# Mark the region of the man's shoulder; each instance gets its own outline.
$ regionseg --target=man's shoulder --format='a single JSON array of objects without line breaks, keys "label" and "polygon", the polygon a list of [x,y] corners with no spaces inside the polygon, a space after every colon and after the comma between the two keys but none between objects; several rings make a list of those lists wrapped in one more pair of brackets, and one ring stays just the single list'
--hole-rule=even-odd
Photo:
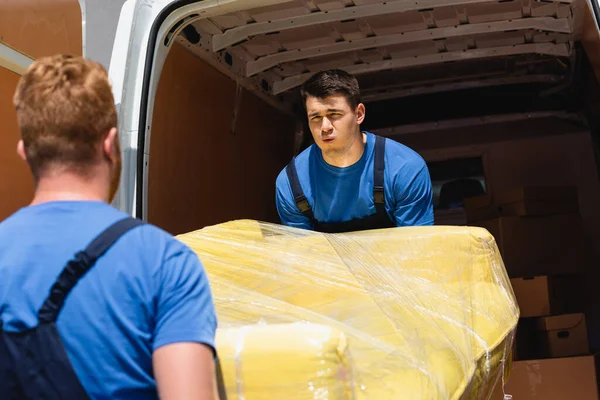
[{"label": "man's shoulder", "polygon": [[386,138],[386,168],[390,168],[397,172],[400,170],[410,170],[418,172],[427,166],[424,159],[421,155],[411,148],[390,138]]},{"label": "man's shoulder", "polygon": [[[145,220],[141,225],[131,230],[124,239],[123,248],[129,251],[134,247],[139,254],[149,255],[151,259],[160,259],[163,261],[172,260],[181,256],[185,258],[196,255],[192,249],[164,229]],[[109,220],[109,226],[122,219],[129,218],[133,218],[131,215],[111,206],[113,214]]]},{"label": "man's shoulder", "polygon": [[[20,236],[25,237],[40,236],[47,235],[51,230],[61,237],[61,232],[68,238],[75,234],[78,238],[78,246],[84,246],[119,221],[128,218],[133,218],[129,214],[108,204],[100,202],[64,202],[58,201],[34,206],[28,206],[19,210],[0,223],[0,238]],[[124,242],[120,248],[137,253],[150,253],[156,256],[158,251],[164,250],[184,252],[186,247],[169,233],[155,225],[146,222],[125,233],[119,241]],[[52,240],[44,240],[34,239],[44,243],[52,243]],[[58,227],[62,227],[64,231],[57,231]]]},{"label": "man's shoulder", "polygon": [[404,160],[420,164],[424,164],[425,162],[421,155],[411,148],[395,140],[390,138],[386,138],[386,156],[400,156]]},{"label": "man's shoulder", "polygon": [[[129,248],[134,247],[145,254],[152,254],[152,257],[160,257],[163,261],[172,260],[180,256],[187,257],[194,254],[192,249],[165,230],[149,222],[145,222],[141,226],[134,228],[123,246]],[[125,213],[122,217],[128,217]]]},{"label": "man's shoulder", "polygon": [[[140,225],[132,229],[129,233],[131,233],[126,239],[132,240],[136,242],[136,244],[144,248],[156,248],[158,243],[164,243],[177,246],[183,246],[183,244],[172,235],[165,230],[147,221],[141,221]],[[106,213],[102,225],[105,226],[104,230],[108,228],[112,225],[124,219],[134,219],[133,216],[108,204],[106,206]]]}]

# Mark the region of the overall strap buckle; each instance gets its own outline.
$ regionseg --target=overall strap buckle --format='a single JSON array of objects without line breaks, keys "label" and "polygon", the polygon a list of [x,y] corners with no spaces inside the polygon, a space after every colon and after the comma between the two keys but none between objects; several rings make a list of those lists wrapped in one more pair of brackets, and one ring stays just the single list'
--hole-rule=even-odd
[{"label": "overall strap buckle", "polygon": [[295,158],[293,158],[291,162],[286,166],[286,173],[291,187],[294,200],[301,213],[307,217],[314,223],[315,221],[313,212],[311,207],[304,193],[301,185],[299,180],[295,164]]},{"label": "overall strap buckle", "polygon": [[375,204],[385,204],[384,181],[385,159],[385,150],[386,138],[375,135],[374,162],[374,191],[373,195]]}]

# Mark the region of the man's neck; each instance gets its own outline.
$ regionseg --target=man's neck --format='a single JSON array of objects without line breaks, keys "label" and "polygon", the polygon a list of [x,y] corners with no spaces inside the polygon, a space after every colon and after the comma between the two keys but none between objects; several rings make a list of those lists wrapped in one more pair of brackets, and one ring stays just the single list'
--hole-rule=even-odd
[{"label": "man's neck", "polygon": [[86,179],[73,173],[63,172],[62,173],[43,176],[39,181],[36,186],[34,198],[31,204],[32,205],[55,201],[107,201],[106,188],[97,179],[93,178]]},{"label": "man's neck", "polygon": [[364,152],[365,147],[367,138],[366,134],[359,131],[354,140],[351,144],[349,148],[342,154],[330,155],[323,153],[323,159],[329,164],[336,167],[341,168],[349,167],[359,161],[362,156]]}]

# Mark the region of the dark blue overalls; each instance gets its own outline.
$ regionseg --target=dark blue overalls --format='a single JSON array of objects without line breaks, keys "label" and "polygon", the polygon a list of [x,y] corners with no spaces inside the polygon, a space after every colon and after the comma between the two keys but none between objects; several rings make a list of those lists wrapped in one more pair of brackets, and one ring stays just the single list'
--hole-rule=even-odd
[{"label": "dark blue overalls", "polygon": [[48,296],[38,313],[38,326],[19,332],[7,332],[2,330],[2,321],[0,317],[0,400],[18,400],[22,399],[49,400],[81,400],[89,398],[74,371],[69,360],[55,323],[66,298],[70,291],[103,254],[124,234],[133,228],[144,223],[140,220],[128,217],[110,226],[92,241],[86,249],[76,254],[74,259],[69,261],[52,287]]},{"label": "dark blue overalls", "polygon": [[303,215],[307,217],[312,223],[315,231],[329,233],[337,233],[387,228],[396,227],[395,223],[391,220],[385,209],[384,182],[385,156],[385,138],[375,135],[374,162],[374,204],[376,209],[375,213],[361,218],[357,218],[347,221],[336,223],[328,223],[316,220],[308,201],[305,196],[298,178],[294,158],[285,169],[290,183],[296,204]]}]

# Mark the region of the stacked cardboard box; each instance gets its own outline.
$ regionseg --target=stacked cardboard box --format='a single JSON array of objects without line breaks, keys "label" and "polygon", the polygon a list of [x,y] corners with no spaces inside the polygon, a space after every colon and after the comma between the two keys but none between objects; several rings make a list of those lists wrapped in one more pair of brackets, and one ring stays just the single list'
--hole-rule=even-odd
[{"label": "stacked cardboard box", "polygon": [[464,200],[468,224],[484,227],[495,237],[509,275],[513,278],[550,275],[571,274],[579,272],[585,261],[584,236],[583,222],[577,207],[577,192],[575,188],[567,187],[551,187],[527,186],[471,198]]},{"label": "stacked cardboard box", "polygon": [[[504,392],[516,398],[543,398],[548,400],[570,398],[598,400],[596,377],[596,357],[590,354],[584,308],[583,287],[580,275],[587,258],[584,242],[584,231],[582,219],[578,212],[578,201],[576,188],[555,186],[528,186],[465,199],[465,208],[469,224],[486,228],[496,239],[520,309],[520,319],[514,350],[514,361],[510,378],[504,387]],[[493,399],[503,399],[502,384]]]}]

